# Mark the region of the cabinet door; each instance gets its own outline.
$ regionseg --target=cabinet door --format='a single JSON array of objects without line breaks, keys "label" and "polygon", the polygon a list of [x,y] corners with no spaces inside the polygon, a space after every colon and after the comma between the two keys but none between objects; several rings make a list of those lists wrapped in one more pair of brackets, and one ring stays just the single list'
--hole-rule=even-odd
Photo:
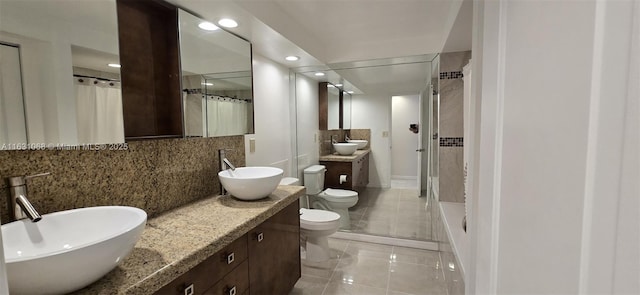
[{"label": "cabinet door", "polygon": [[[324,186],[325,188],[344,189],[351,190],[355,181],[352,169],[353,162],[319,162],[326,167]],[[340,175],[347,175],[347,182],[341,184],[339,181]]]},{"label": "cabinet door", "polygon": [[367,154],[361,158],[361,162],[359,166],[359,173],[358,182],[356,186],[358,187],[362,187],[363,188],[367,186],[369,182],[369,155]]},{"label": "cabinet door", "polygon": [[296,201],[249,232],[248,242],[249,252],[249,288],[250,294],[262,295],[267,294],[288,294],[300,277],[301,273],[300,264],[300,235],[299,212],[299,203]]}]

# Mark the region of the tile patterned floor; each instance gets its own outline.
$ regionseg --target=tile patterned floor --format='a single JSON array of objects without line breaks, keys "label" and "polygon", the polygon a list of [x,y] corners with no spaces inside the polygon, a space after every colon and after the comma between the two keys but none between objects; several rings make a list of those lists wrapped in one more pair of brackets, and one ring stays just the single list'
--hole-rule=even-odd
[{"label": "tile patterned floor", "polygon": [[324,263],[310,263],[302,258],[302,276],[289,295],[313,294],[318,295],[342,294],[390,295],[447,294],[441,260],[438,252],[425,250],[360,242],[330,238],[329,243],[332,253],[332,258]]},{"label": "tile patterned floor", "polygon": [[409,188],[367,188],[359,194],[359,201],[355,206],[349,209],[351,221],[351,228],[345,230],[350,232],[393,237],[398,238],[420,240],[432,240],[432,231],[431,212],[433,209],[426,197],[419,197],[415,189]]}]

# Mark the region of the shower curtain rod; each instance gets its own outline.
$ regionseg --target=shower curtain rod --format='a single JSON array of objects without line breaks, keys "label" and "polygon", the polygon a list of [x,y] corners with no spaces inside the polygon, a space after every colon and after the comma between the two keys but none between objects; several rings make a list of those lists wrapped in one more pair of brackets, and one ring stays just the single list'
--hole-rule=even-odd
[{"label": "shower curtain rod", "polygon": [[248,102],[252,102],[252,100],[251,99],[247,99],[232,97],[228,96],[214,95],[210,94],[204,95],[204,94],[202,95],[206,98],[212,98],[212,99],[216,97],[226,99],[234,100],[238,100]]},{"label": "shower curtain rod", "polygon": [[106,81],[111,82],[120,82],[120,80],[114,79],[103,78],[99,77],[91,76],[81,75],[76,74],[72,75],[75,77],[86,78],[90,78],[98,80]]}]

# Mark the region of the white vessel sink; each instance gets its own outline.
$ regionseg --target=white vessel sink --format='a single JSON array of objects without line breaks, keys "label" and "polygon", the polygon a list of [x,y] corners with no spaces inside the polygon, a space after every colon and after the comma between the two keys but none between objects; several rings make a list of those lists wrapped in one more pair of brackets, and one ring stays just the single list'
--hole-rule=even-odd
[{"label": "white vessel sink", "polygon": [[353,143],[357,144],[357,149],[364,149],[368,143],[368,141],[366,140],[355,140],[351,139],[347,141],[349,143]]},{"label": "white vessel sink", "polygon": [[112,206],[105,206],[69,210],[43,215],[41,221],[34,223],[26,219],[12,222],[1,226],[10,294],[64,294],[80,289],[99,279],[113,269],[129,254],[140,237],[146,223],[147,214],[142,210],[134,207]]},{"label": "white vessel sink", "polygon": [[232,196],[242,200],[254,200],[261,199],[270,195],[277,187],[283,175],[283,170],[278,168],[270,167],[238,167],[233,171],[229,169],[222,171],[218,173],[219,178],[222,185]]},{"label": "white vessel sink", "polygon": [[341,155],[350,155],[354,154],[357,149],[358,144],[354,143],[333,143],[333,146],[337,153]]}]

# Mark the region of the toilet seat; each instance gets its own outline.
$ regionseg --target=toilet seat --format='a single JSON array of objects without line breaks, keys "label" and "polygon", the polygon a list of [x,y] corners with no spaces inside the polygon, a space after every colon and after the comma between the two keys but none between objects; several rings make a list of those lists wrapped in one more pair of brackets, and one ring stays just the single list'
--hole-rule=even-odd
[{"label": "toilet seat", "polygon": [[336,189],[327,188],[323,193],[323,197],[329,201],[336,202],[352,202],[354,197],[356,198],[358,197],[358,193],[350,190]]},{"label": "toilet seat", "polygon": [[300,226],[305,229],[312,230],[327,230],[335,227],[336,229],[340,219],[340,215],[334,212],[324,210],[312,209],[300,209]]}]

